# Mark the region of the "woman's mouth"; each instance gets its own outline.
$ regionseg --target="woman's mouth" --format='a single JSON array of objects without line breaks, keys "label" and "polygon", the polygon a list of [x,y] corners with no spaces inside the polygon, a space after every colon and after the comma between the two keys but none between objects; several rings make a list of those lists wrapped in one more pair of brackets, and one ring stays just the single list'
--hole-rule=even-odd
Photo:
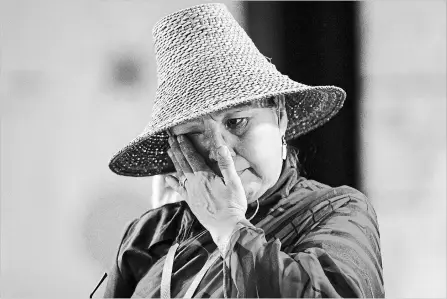
[{"label": "woman's mouth", "polygon": [[245,168],[247,169],[241,169],[243,170],[236,171],[239,176],[242,175],[243,172],[249,169],[250,168]]}]

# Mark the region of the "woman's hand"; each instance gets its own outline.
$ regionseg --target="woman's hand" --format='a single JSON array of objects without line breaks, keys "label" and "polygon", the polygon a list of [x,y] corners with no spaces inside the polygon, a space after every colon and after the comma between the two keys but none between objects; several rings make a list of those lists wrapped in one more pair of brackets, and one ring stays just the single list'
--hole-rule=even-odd
[{"label": "woman's hand", "polygon": [[245,215],[247,208],[247,201],[242,183],[236,171],[229,149],[224,145],[220,145],[216,150],[217,154],[216,157],[223,179],[214,173],[206,163],[204,159],[195,149],[193,145],[186,136],[180,134],[177,138],[170,137],[169,142],[171,147],[168,151],[169,156],[173,162],[177,172],[177,177],[173,176],[167,176],[166,180],[169,185],[180,194],[188,204],[192,211],[203,226],[210,232],[213,239],[221,251],[230,237],[238,222],[245,220]]}]

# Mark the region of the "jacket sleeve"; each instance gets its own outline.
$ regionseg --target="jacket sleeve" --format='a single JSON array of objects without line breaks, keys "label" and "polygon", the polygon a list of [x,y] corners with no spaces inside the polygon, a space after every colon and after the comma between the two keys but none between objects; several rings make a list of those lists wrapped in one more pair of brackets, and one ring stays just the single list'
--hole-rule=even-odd
[{"label": "jacket sleeve", "polygon": [[108,277],[106,288],[104,292],[103,298],[128,298],[132,296],[134,288],[123,276],[120,268],[118,260],[123,243],[128,237],[130,233],[131,229],[138,219],[129,222],[127,225],[119,246],[117,256],[116,254],[115,260],[111,268],[107,274],[107,279]]},{"label": "jacket sleeve", "polygon": [[375,212],[364,195],[355,193],[342,196],[344,204],[335,208],[331,201],[327,200],[316,209],[309,209],[306,213],[288,221],[287,227],[278,233],[282,236],[288,233],[294,236],[287,241],[287,246],[282,246],[279,237],[267,243],[263,230],[249,225],[241,225],[231,238],[224,259],[224,293],[226,297],[287,297],[291,298],[314,297],[384,297],[378,227]]},{"label": "jacket sleeve", "polygon": [[117,252],[115,260],[108,274],[108,279],[105,292],[103,297],[110,298],[128,298],[133,295],[139,282],[153,265],[162,257],[165,256],[169,248],[176,239],[183,240],[185,234],[190,226],[191,219],[188,213],[184,213],[186,202],[177,202],[175,203],[167,204],[161,207],[147,211],[138,218],[130,222],[127,226]]}]

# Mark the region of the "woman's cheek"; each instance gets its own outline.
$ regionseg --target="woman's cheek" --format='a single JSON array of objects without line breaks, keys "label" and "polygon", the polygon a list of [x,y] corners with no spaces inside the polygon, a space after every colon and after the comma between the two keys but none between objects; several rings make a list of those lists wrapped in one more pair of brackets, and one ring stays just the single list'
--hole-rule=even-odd
[{"label": "woman's cheek", "polygon": [[260,126],[257,130],[252,133],[244,142],[249,157],[250,163],[254,165],[256,170],[260,173],[265,173],[272,170],[272,169],[278,162],[278,160],[281,156],[281,143],[277,128],[271,128],[271,126]]}]

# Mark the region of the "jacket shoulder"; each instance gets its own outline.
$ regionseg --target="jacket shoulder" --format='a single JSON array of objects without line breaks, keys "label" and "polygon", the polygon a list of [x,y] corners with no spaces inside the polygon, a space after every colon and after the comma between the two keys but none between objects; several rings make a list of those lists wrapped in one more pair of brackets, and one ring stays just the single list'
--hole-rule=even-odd
[{"label": "jacket shoulder", "polygon": [[306,189],[308,193],[312,194],[314,198],[314,202],[335,202],[339,200],[345,199],[349,199],[352,203],[364,206],[365,209],[370,210],[374,215],[375,212],[368,197],[362,192],[352,187],[345,185],[336,187],[332,187],[314,180],[306,180],[308,179],[300,181],[295,188],[295,190]]},{"label": "jacket shoulder", "polygon": [[[304,224],[299,226],[302,230],[316,225],[325,219],[345,213],[347,217],[352,217],[359,212],[369,216],[374,224],[377,222],[377,216],[371,203],[367,197],[360,191],[349,186],[345,186],[333,187],[313,180],[303,179],[294,187],[288,198],[278,205],[280,209],[274,211],[274,216],[278,216],[286,211],[285,216],[292,215]],[[311,221],[303,221],[303,219],[308,219]]]},{"label": "jacket shoulder", "polygon": [[147,250],[159,242],[169,241],[174,242],[176,238],[181,237],[182,229],[188,217],[189,213],[185,213],[186,205],[182,200],[181,202],[169,203],[158,208],[149,210],[147,211],[139,217],[129,222],[126,227],[120,246],[119,252],[119,256],[122,256],[122,253],[132,248],[139,248]]}]

